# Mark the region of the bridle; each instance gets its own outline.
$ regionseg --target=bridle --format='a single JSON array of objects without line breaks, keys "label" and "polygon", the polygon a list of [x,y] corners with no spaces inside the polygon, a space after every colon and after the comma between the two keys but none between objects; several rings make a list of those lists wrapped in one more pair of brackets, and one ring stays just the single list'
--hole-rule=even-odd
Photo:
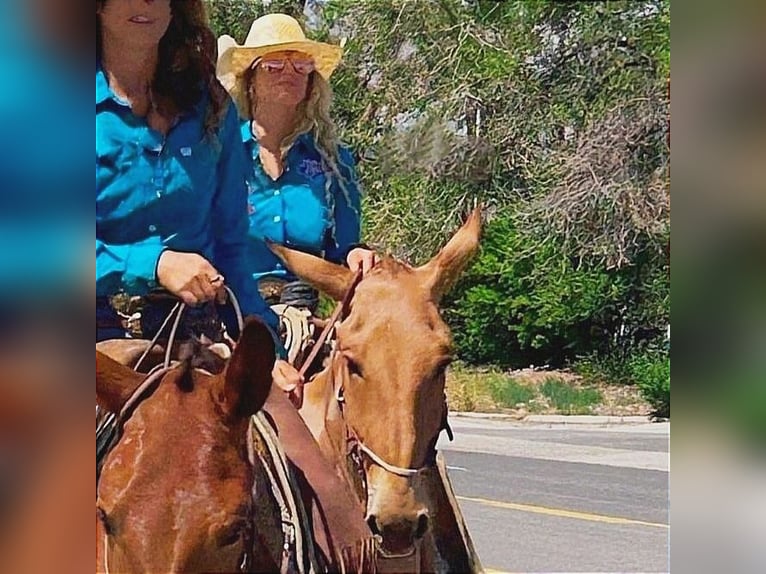
[{"label": "bridle", "polygon": [[[134,365],[133,369],[137,371],[168,325],[172,322],[168,337],[163,363],[150,370],[140,385],[135,389],[118,414],[111,413],[105,420],[105,425],[109,425],[113,422],[115,426],[115,431],[107,448],[108,453],[120,439],[123,426],[135,408],[146,396],[150,390],[154,389],[167,373],[179,366],[180,362],[171,360],[172,349],[174,345],[177,331],[187,305],[180,301],[173,306],[150,343]],[[252,510],[250,511],[242,529],[243,552],[238,565],[239,572],[248,572],[253,562],[253,543],[254,521]],[[224,285],[228,298],[235,312],[240,333],[244,326],[244,320],[238,300],[233,292],[229,287]],[[104,542],[104,566],[105,574],[110,574],[108,562],[108,533],[105,527]]]},{"label": "bridle", "polygon": [[[350,458],[363,483],[365,491],[367,482],[363,462],[363,455],[367,457],[371,462],[392,474],[403,477],[410,478],[418,475],[436,466],[436,441],[441,431],[446,430],[451,441],[454,437],[447,420],[447,414],[445,409],[442,425],[433,441],[426,464],[417,468],[403,467],[395,465],[387,461],[361,440],[356,432],[343,415],[347,437],[347,457]],[[339,320],[343,319],[348,315],[350,303],[362,278],[362,271],[357,269],[343,299],[336,307],[308,356],[299,371],[302,376],[306,374]],[[342,383],[338,383],[333,369],[334,359],[340,351],[336,349],[330,352],[329,370],[334,396],[342,415],[344,400]]]},{"label": "bridle", "polygon": [[[343,384],[338,382],[335,376],[334,359],[339,351],[334,350],[330,357],[330,375],[333,388],[333,394],[338,406],[346,433],[346,457],[361,482],[362,494],[366,502],[369,496],[367,472],[364,462],[364,457],[368,458],[371,462],[391,474],[410,479],[436,467],[436,460],[437,454],[436,443],[442,430],[446,430],[450,440],[454,438],[447,419],[447,411],[445,407],[441,426],[429,446],[429,451],[424,465],[416,468],[398,466],[387,461],[370,447],[362,441],[347,419],[343,407],[345,400],[343,394]],[[379,534],[375,534],[376,546],[381,558],[394,560],[414,557],[416,572],[420,572],[420,540],[415,540],[410,549],[400,553],[394,553],[384,550],[382,543],[382,538]]]}]

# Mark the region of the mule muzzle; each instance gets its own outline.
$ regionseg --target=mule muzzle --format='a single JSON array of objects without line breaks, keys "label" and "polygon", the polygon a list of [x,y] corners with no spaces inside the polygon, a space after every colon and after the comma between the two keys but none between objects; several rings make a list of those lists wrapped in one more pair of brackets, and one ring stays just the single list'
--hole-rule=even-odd
[{"label": "mule muzzle", "polygon": [[410,517],[392,517],[387,520],[381,516],[369,513],[365,520],[378,543],[378,549],[384,556],[391,557],[409,556],[415,551],[415,547],[429,529],[429,517],[426,510],[421,510]]}]

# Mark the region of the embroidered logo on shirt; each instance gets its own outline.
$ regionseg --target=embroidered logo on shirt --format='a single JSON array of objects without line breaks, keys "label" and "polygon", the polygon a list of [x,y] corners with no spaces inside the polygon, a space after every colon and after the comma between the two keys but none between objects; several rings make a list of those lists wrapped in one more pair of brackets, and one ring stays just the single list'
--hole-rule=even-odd
[{"label": "embroidered logo on shirt", "polygon": [[314,178],[324,173],[323,168],[322,170],[321,162],[313,159],[303,159],[299,165],[298,169],[299,173],[309,178]]}]

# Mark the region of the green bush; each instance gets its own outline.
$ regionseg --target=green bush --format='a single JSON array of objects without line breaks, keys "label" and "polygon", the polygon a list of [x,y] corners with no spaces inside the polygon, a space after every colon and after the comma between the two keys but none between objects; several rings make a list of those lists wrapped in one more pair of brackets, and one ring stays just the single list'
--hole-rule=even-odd
[{"label": "green bush", "polygon": [[662,350],[648,350],[634,354],[627,366],[634,383],[638,385],[644,398],[651,404],[654,410],[653,416],[666,418],[670,416],[670,359],[669,352]]},{"label": "green bush", "polygon": [[470,363],[493,363],[516,368],[546,364],[560,367],[566,360],[589,351],[605,337],[610,323],[626,290],[626,282],[621,274],[574,261],[568,257],[554,243],[536,242],[535,238],[522,232],[511,218],[498,217],[487,225],[482,242],[482,250],[476,262],[466,273],[448,302],[446,316],[453,328],[459,355]]},{"label": "green bush", "polygon": [[597,389],[587,388],[577,388],[571,384],[549,376],[544,382],[540,389],[541,393],[548,398],[552,405],[559,411],[565,414],[587,414],[591,412],[591,406],[598,403],[602,400],[602,395]]},{"label": "green bush", "polygon": [[581,376],[586,384],[621,384],[630,385],[635,384],[630,368],[630,357],[626,357],[624,353],[615,352],[603,353],[593,352],[585,356],[578,358],[572,365],[574,372]]}]

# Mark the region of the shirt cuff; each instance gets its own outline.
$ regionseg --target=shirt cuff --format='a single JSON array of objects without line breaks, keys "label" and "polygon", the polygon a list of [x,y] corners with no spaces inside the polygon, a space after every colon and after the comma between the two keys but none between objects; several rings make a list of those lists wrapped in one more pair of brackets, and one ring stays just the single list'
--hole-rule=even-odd
[{"label": "shirt cuff", "polygon": [[124,287],[128,293],[141,294],[158,286],[157,273],[157,267],[160,256],[166,248],[158,237],[156,240],[131,246],[127,255],[125,272],[123,278]]}]

